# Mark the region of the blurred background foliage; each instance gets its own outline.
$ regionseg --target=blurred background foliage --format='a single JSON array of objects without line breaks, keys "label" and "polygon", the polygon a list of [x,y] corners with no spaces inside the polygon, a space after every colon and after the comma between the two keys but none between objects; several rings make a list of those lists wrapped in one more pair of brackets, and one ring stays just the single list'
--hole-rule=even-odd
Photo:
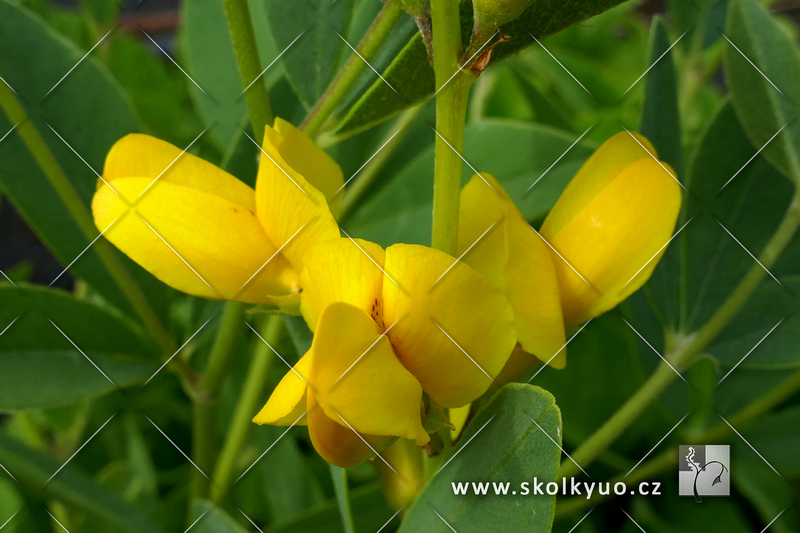
[{"label": "blurred background foliage", "polygon": [[[792,184],[762,155],[741,103],[746,87],[731,105],[725,69],[727,0],[628,1],[527,48],[484,71],[471,94],[466,137],[464,178],[475,169],[496,174],[533,226],[538,226],[571,176],[601,142],[624,128],[647,133],[690,191],[681,224],[691,221],[659,266],[651,282],[617,310],[590,323],[569,345],[569,365],[564,371],[545,370],[532,382],[553,393],[563,416],[563,443],[569,451],[596,430],[650,375],[660,359],[622,319],[626,319],[663,354],[667,332],[691,332],[708,318],[752,264],[752,258],[716,222],[720,221],[756,255],[778,223],[791,195]],[[164,359],[164,348],[146,332],[109,271],[100,243],[84,252],[91,239],[17,136],[12,133],[0,143],[0,268],[12,283],[0,282],[0,328],[10,325],[0,338],[0,518],[3,532],[58,531],[54,518],[71,532],[180,531],[205,512],[194,531],[237,532],[334,532],[343,529],[328,466],[314,453],[305,430],[254,426],[238,463],[240,473],[270,449],[237,484],[221,509],[190,499],[187,482],[194,469],[178,451],[191,449],[191,403],[178,378],[165,369],[142,387]],[[257,150],[241,132],[247,125],[245,104],[221,0],[107,1],[0,0],[0,74],[18,94],[42,139],[64,171],[85,210],[108,148],[121,136],[134,130],[149,133],[223,166],[252,186],[257,168]],[[593,479],[608,479],[633,467],[688,412],[689,418],[653,455],[690,440],[757,399],[800,368],[798,305],[800,238],[796,237],[772,272],[783,285],[770,278],[687,374],[688,384],[677,380],[631,429],[589,470]],[[800,413],[796,395],[742,432],[783,476],[779,476],[740,439],[728,434],[716,442],[733,444],[733,496],[708,500],[701,506],[677,495],[675,467],[659,473],[663,498],[622,497],[599,506],[575,532],[637,531],[619,508],[624,508],[648,532],[760,531],[787,507],[769,531],[799,531]],[[429,243],[433,160],[433,101],[423,100],[398,118],[359,126],[347,114],[376,81],[368,69],[336,116],[338,121],[320,137],[348,177],[357,173],[402,123],[406,126],[344,224],[349,234],[381,243]],[[249,1],[274,113],[298,125],[351,51],[330,27],[355,45],[382,5],[376,0],[340,0],[342,8],[323,19],[286,9],[276,0]],[[119,254],[109,250],[144,295],[175,347],[186,344],[177,357],[195,369],[203,369],[224,304],[176,294]],[[373,464],[348,470],[356,531],[378,531],[392,515]],[[228,427],[253,354],[269,355],[259,338],[247,332],[240,341],[220,399],[219,439]],[[800,5],[795,0],[764,2],[796,51]],[[382,72],[417,30],[405,16],[372,64]],[[300,322],[291,319],[276,350],[291,364],[309,341]],[[782,318],[782,326],[717,388],[717,382]],[[557,518],[555,531],[571,531],[588,509]],[[285,372],[284,363],[274,357],[264,399]],[[282,49],[308,24],[313,36],[277,59]],[[46,93],[88,50],[90,54],[56,91]],[[92,368],[71,342],[93,357],[114,385]],[[0,114],[0,136],[17,126]],[[251,314],[247,320],[258,330],[264,315]],[[311,71],[294,67],[303,60],[318,66]],[[744,165],[744,170],[719,194],[718,190]],[[44,483],[69,458],[69,463],[50,482]],[[669,49],[666,59],[644,74]],[[397,529],[398,519],[382,531]]]}]

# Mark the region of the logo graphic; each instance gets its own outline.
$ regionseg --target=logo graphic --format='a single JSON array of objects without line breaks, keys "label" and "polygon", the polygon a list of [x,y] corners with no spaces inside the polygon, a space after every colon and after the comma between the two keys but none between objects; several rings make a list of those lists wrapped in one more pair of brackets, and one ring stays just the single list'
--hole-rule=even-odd
[{"label": "logo graphic", "polygon": [[679,496],[694,496],[698,503],[702,502],[701,496],[730,496],[730,451],[728,445],[679,445]]}]

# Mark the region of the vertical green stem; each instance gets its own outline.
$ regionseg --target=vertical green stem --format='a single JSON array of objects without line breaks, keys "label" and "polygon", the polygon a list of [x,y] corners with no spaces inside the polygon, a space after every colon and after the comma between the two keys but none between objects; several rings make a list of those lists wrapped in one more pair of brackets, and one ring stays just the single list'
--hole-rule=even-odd
[{"label": "vertical green stem", "polygon": [[[226,376],[235,347],[244,326],[244,313],[247,305],[237,302],[228,302],[209,359],[208,366],[194,396],[193,460],[203,472],[209,473],[215,464],[216,444],[217,405],[220,390]],[[224,0],[224,6],[238,66],[244,87],[248,87],[246,97],[252,127],[257,141],[262,143],[265,126],[272,122],[272,113],[266,88],[262,80],[254,81],[261,75],[261,66],[247,0]],[[193,497],[204,497],[208,492],[209,480],[196,471],[192,481],[191,493]]]},{"label": "vertical green stem", "polygon": [[367,66],[366,62],[371,61],[405,12],[393,2],[387,1],[357,46],[344,65],[308,114],[301,127],[310,137],[314,137],[344,99],[355,84]]},{"label": "vertical green stem", "polygon": [[[66,175],[14,94],[5,83],[0,83],[0,106],[12,124],[17,124],[16,131],[44,174],[88,242],[94,241],[98,234],[91,214],[78,193]],[[134,311],[152,334],[163,351],[171,355],[176,347],[171,337],[160,321],[142,292],[108,242],[99,238],[93,247],[105,267],[131,305]]]},{"label": "vertical green stem", "polygon": [[[245,326],[244,317],[246,305],[238,302],[228,302],[223,313],[222,320],[209,357],[207,368],[194,393],[194,416],[192,458],[195,463],[204,473],[209,474],[215,463],[217,427],[217,410],[220,392],[238,341]],[[193,471],[192,497],[205,497],[208,490],[208,479],[199,472]]]},{"label": "vertical green stem", "polygon": [[[259,339],[253,352],[250,368],[230,426],[212,477],[211,498],[215,504],[221,504],[225,498],[230,488],[236,462],[252,425],[252,419],[257,411],[263,390],[271,368],[274,357],[272,350]],[[264,322],[260,333],[269,344],[274,346],[279,342],[283,329],[283,323],[281,315],[271,315]]]},{"label": "vertical green stem", "polygon": [[433,211],[432,246],[453,256],[457,256],[457,237],[461,179],[461,153],[463,148],[464,130],[469,89],[475,78],[470,72],[461,70],[462,45],[458,0],[431,0],[431,10],[433,33],[434,67],[437,91],[436,98],[436,128]]},{"label": "vertical green stem", "polygon": [[[772,267],[800,226],[800,194],[796,193],[781,223],[758,258],[761,264],[754,264],[720,308],[699,331],[687,338],[680,340],[666,358],[677,370],[681,370],[719,334],[743,305],[766,275],[766,270]],[[678,375],[665,363],[661,363],[655,372],[629,400],[571,455],[574,461],[566,460],[561,464],[560,473],[561,477],[569,477],[578,474],[576,463],[585,468],[626,430]]]},{"label": "vertical green stem", "polygon": [[262,73],[262,68],[247,0],[223,0],[228,25],[241,78],[245,89],[245,95],[256,140],[261,143],[263,139],[264,126],[273,122],[273,117],[266,85],[260,77]]},{"label": "vertical green stem", "polygon": [[355,529],[352,514],[349,497],[349,493],[346,470],[330,464],[330,469],[338,505],[345,533],[355,533]]}]

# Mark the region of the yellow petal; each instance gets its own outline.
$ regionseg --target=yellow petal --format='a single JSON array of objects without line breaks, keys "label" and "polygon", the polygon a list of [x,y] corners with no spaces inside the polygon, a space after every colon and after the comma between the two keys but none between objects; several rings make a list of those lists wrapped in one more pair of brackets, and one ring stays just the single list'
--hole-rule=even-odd
[{"label": "yellow petal", "polygon": [[318,404],[313,391],[308,389],[308,424],[309,434],[313,445],[322,458],[330,463],[343,468],[349,468],[357,465],[374,456],[373,450],[377,451],[388,443],[393,437],[378,437],[367,435],[359,435],[352,429],[336,422],[327,416],[324,411]]},{"label": "yellow petal", "polygon": [[106,238],[132,259],[165,283],[181,291],[206,298],[236,300],[250,303],[269,303],[271,296],[286,296],[297,290],[297,274],[265,235],[253,212],[242,204],[236,204],[225,198],[165,181],[139,177],[114,179],[114,192],[105,184],[95,193],[92,206],[95,223]]},{"label": "yellow petal", "polygon": [[[525,351],[558,368],[564,368],[566,353],[564,349],[565,336],[557,276],[549,248],[539,235],[531,228],[495,178],[488,174],[475,175],[462,191],[459,233],[459,253],[464,255],[463,261],[492,280],[503,290],[514,312],[518,341]],[[530,357],[530,365],[536,361]]]},{"label": "yellow petal", "polygon": [[301,310],[310,329],[314,332],[320,315],[330,303],[343,302],[356,306],[370,315],[381,325],[381,311],[383,274],[384,250],[376,244],[358,239],[354,240],[339,238],[316,245],[303,258],[305,266],[300,278],[303,289],[301,303]]},{"label": "yellow petal", "polygon": [[279,151],[285,162],[301,175],[315,188],[324,194],[334,218],[338,218],[340,209],[344,183],[342,171],[338,164],[323,150],[316,145],[306,134],[281,118],[276,118],[274,129],[267,127],[267,135],[271,136],[277,140],[276,134],[283,140],[279,147]]},{"label": "yellow petal", "polygon": [[[618,170],[614,176],[588,174],[581,170],[568,188],[583,185],[595,191],[592,196],[566,194],[559,199],[551,214],[555,213],[557,223],[549,223],[549,216],[542,228],[542,234],[563,259],[553,255],[558,276],[565,322],[569,327],[581,323],[610,309],[640,287],[649,278],[673,232],[681,204],[681,190],[674,177],[650,156],[645,156]],[[597,181],[603,181],[603,187],[597,187]]]},{"label": "yellow petal", "polygon": [[569,183],[548,215],[541,229],[543,233],[550,235],[557,233],[565,225],[588,203],[601,191],[606,187],[626,168],[638,160],[651,157],[648,153],[657,156],[655,149],[644,136],[634,133],[622,132],[608,139],[583,165]]},{"label": "yellow petal", "polygon": [[300,425],[307,425],[307,383],[312,356],[310,349],[285,375],[274,390],[266,404],[258,414],[254,417],[253,422],[262,425],[267,424],[279,426]]},{"label": "yellow petal", "polygon": [[285,162],[273,140],[268,134],[264,140],[263,149],[256,187],[256,200],[258,217],[265,232],[275,246],[279,248],[289,261],[299,271],[303,270],[302,256],[315,244],[340,237],[339,229],[329,209],[323,194],[308,183],[302,175]]},{"label": "yellow petal", "polygon": [[339,421],[361,433],[379,436],[397,436],[416,441],[416,445],[424,445],[430,440],[421,423],[422,388],[417,380],[403,366],[397,358],[388,339],[374,321],[361,309],[346,303],[337,302],[326,307],[321,316],[313,342],[314,357],[310,369],[310,382],[319,405],[332,420]]},{"label": "yellow petal", "polygon": [[405,439],[399,439],[381,452],[382,457],[391,467],[379,460],[375,461],[380,477],[386,501],[392,509],[400,510],[412,504],[425,485],[423,466],[423,455],[413,442]]},{"label": "yellow petal", "polygon": [[458,240],[458,252],[464,262],[495,283],[501,290],[505,290],[505,268],[507,260],[506,237],[507,205],[504,197],[498,192],[503,190],[490,174],[474,175],[461,191],[460,202]]},{"label": "yellow petal", "polygon": [[470,402],[485,392],[506,361],[516,341],[513,312],[505,297],[492,282],[465,264],[439,251],[422,246],[398,244],[387,249],[385,263],[386,277],[383,286],[384,321],[393,346],[403,364],[422,384],[422,388],[444,407],[458,407]]},{"label": "yellow petal", "polygon": [[[162,140],[144,134],[131,134],[122,138],[112,147],[107,156],[103,174],[104,179],[116,188],[113,182],[118,179],[135,177],[157,179],[161,182],[166,182],[207,193],[225,199],[250,211],[255,212],[255,195],[253,189],[221,169]],[[102,181],[98,180],[98,189],[102,185]]]}]

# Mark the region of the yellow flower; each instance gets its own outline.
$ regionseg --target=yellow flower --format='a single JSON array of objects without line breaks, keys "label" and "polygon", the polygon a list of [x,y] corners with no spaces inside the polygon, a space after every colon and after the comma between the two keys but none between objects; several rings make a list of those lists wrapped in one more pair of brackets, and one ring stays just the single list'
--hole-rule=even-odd
[{"label": "yellow flower", "polygon": [[553,246],[565,323],[569,327],[579,324],[612,308],[643,285],[651,275],[673,233],[681,205],[681,189],[674,171],[665,163],[658,162],[656,151],[645,137],[622,132],[607,140],[589,159],[570,182],[547,217],[541,229],[541,235]]},{"label": "yellow flower", "polygon": [[566,363],[565,330],[609,310],[644,284],[652,273],[673,232],[681,204],[680,186],[668,166],[656,160],[655,148],[644,137],[621,132],[604,143],[573,178],[544,222],[539,235],[525,220],[498,182],[489,174],[477,175],[462,189],[459,230],[459,254],[464,254],[462,260],[493,281],[506,295],[514,311],[519,342],[497,382],[506,382],[519,376],[536,363],[529,354],[559,369]]},{"label": "yellow flower", "polygon": [[496,179],[488,174],[475,175],[461,191],[458,249],[463,261],[487,277],[504,292],[513,308],[520,350],[515,350],[508,365],[519,366],[518,374],[536,363],[530,354],[556,368],[563,368],[566,362],[565,335],[556,269],[547,244],[526,221]]},{"label": "yellow flower", "polygon": [[274,129],[267,126],[255,191],[225,171],[168,143],[146,135],[128,135],[116,143],[109,152],[92,206],[95,223],[104,236],[127,255],[163,282],[181,291],[208,298],[277,305],[290,309],[299,305],[299,278],[304,253],[316,243],[340,237],[334,214],[338,214],[343,177],[339,166],[299,130],[281,119],[276,119]]},{"label": "yellow flower", "polygon": [[314,447],[327,461],[345,468],[360,463],[398,436],[422,445],[430,441],[421,421],[423,390],[443,407],[457,407],[469,403],[484,393],[503,367],[516,341],[513,313],[505,297],[488,279],[442,252],[421,246],[397,244],[384,251],[379,245],[360,240],[340,239],[317,245],[304,256],[302,313],[315,334],[311,348],[277,386],[265,407],[254,419],[255,423],[279,425],[307,424]]}]

